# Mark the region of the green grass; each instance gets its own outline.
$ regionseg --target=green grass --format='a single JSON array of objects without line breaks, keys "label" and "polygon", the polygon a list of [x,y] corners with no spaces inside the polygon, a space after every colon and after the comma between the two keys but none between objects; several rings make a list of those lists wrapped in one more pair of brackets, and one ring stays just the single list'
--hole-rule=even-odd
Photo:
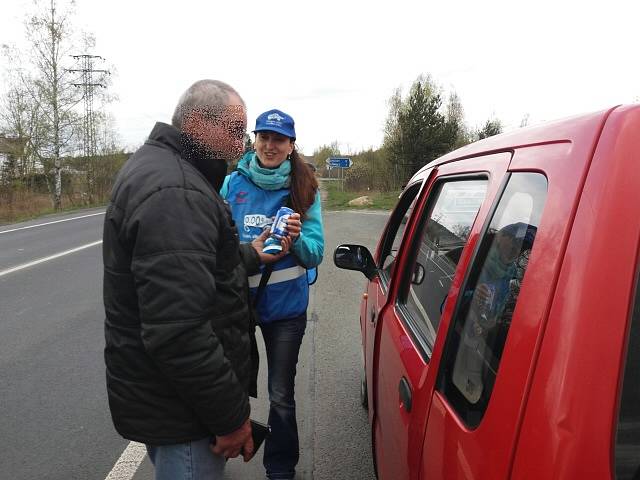
[{"label": "green grass", "polygon": [[[327,210],[346,209],[373,209],[390,210],[394,208],[397,202],[400,191],[389,192],[371,191],[340,191],[340,182],[336,181],[325,181],[322,186],[327,192],[327,198],[322,207]],[[348,205],[348,202],[354,199],[366,195],[372,200],[373,204],[368,206],[361,206],[353,207]]]}]

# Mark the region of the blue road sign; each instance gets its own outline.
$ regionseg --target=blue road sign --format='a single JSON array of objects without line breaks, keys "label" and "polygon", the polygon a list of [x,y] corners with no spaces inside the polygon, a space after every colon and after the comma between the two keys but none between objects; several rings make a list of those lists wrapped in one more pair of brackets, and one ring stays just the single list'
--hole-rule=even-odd
[{"label": "blue road sign", "polygon": [[326,160],[327,165],[331,168],[349,168],[352,166],[352,162],[350,158],[342,157],[331,157]]}]

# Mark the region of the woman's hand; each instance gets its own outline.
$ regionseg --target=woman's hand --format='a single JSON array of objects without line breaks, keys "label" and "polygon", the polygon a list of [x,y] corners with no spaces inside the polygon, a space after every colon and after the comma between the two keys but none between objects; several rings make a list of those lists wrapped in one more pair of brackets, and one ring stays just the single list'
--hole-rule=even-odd
[{"label": "woman's hand", "polygon": [[482,283],[477,286],[475,293],[475,299],[478,305],[481,306],[487,303],[487,301],[491,299],[492,292],[486,284]]},{"label": "woman's hand", "polygon": [[287,230],[289,238],[294,241],[299,237],[301,230],[302,224],[299,213],[294,213],[289,216],[287,223]]}]

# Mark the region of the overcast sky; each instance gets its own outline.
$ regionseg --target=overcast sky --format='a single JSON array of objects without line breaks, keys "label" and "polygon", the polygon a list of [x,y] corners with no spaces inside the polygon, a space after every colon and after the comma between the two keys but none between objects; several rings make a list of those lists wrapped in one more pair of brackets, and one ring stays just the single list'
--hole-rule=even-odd
[{"label": "overcast sky", "polygon": [[[640,2],[636,0],[611,0],[604,2],[548,0],[528,1],[355,1],[341,0],[219,1],[77,0],[76,29],[93,32],[98,42],[94,52],[115,66],[111,91],[120,98],[111,107],[122,142],[131,148],[142,143],[156,120],[168,122],[178,97],[195,79],[214,78],[228,82],[238,90],[247,103],[250,130],[259,112],[276,107],[294,116],[299,145],[307,155],[322,144],[339,141],[345,154],[381,145],[388,98],[398,86],[406,91],[418,75],[430,73],[446,92],[456,91],[461,99],[469,127],[476,127],[492,116],[500,119],[508,130],[519,127],[522,118],[528,114],[530,124],[640,100]],[[23,17],[32,2],[21,0],[3,0],[0,21],[0,44],[23,42]]]}]

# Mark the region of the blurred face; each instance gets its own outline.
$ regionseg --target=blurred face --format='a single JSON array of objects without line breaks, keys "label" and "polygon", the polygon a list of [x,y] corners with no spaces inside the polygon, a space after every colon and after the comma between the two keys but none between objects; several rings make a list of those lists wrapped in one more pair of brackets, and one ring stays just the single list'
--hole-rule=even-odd
[{"label": "blurred face", "polygon": [[517,257],[519,253],[519,247],[515,239],[509,235],[499,234],[496,239],[498,250],[500,256],[500,260],[504,263],[509,263],[514,262]]},{"label": "blurred face", "polygon": [[240,157],[243,151],[247,120],[245,107],[239,97],[232,95],[227,106],[215,110],[204,107],[193,112],[184,119],[183,126],[184,132],[197,142],[204,146],[213,153],[216,158],[231,161]]},{"label": "blurred face", "polygon": [[282,164],[293,151],[294,147],[294,141],[285,135],[270,131],[261,131],[256,133],[256,138],[254,146],[258,157],[262,165],[267,168],[276,168]]}]

